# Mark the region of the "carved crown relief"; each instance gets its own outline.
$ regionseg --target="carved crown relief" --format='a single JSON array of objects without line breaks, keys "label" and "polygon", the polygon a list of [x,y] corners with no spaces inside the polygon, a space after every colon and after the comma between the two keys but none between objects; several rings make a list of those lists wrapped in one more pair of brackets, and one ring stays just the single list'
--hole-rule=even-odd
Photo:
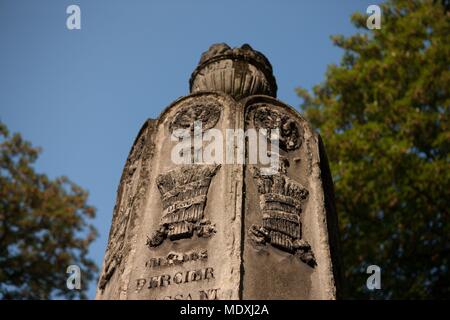
[{"label": "carved crown relief", "polygon": [[255,110],[253,117],[254,125],[256,129],[267,129],[267,134],[270,138],[270,130],[278,128],[279,130],[279,148],[286,151],[292,151],[299,148],[301,146],[303,137],[303,129],[298,125],[296,121],[291,118],[286,114],[280,112],[274,109],[273,106],[264,103],[260,103],[252,106]]},{"label": "carved crown relief", "polygon": [[254,178],[257,186],[260,202],[259,201],[262,219],[262,225],[252,225],[249,231],[250,239],[255,243],[261,245],[268,243],[284,251],[292,253],[299,257],[302,261],[313,267],[317,264],[310,245],[302,237],[302,227],[301,220],[302,208],[308,197],[309,193],[304,186],[290,178],[286,175],[289,162],[286,158],[280,156],[280,169],[278,174],[272,175],[262,175],[260,169],[253,167],[252,169]]},{"label": "carved crown relief", "polygon": [[[156,183],[160,193],[163,206],[163,214],[157,230],[147,240],[147,244],[150,248],[159,246],[167,238],[174,240],[192,237],[195,233],[200,237],[208,237],[215,233],[214,225],[204,218],[204,209],[206,204],[209,187],[212,179],[221,165],[209,165],[187,164],[157,176]],[[169,130],[181,139],[182,135],[176,133],[176,129],[186,129],[191,133],[194,129],[195,121],[201,121],[203,131],[213,128],[220,119],[221,108],[217,103],[199,96],[196,101],[187,104],[180,108],[169,124]]]},{"label": "carved crown relief", "polygon": [[171,240],[176,240],[184,238],[191,238],[195,232],[200,237],[208,237],[215,233],[214,225],[208,220],[204,219],[204,210],[206,203],[208,190],[212,179],[221,166],[219,165],[185,165],[158,176],[156,182],[161,195],[163,207],[163,214],[158,228],[147,241],[148,247],[158,247],[167,237]]},{"label": "carved crown relief", "polygon": [[261,219],[261,224],[252,225],[248,231],[250,239],[255,245],[264,245],[269,244],[282,250],[296,255],[302,261],[312,267],[316,265],[315,258],[310,245],[302,236],[302,212],[308,199],[309,193],[306,187],[288,176],[287,169],[290,164],[288,159],[289,153],[299,148],[302,144],[304,131],[301,125],[287,114],[280,111],[274,106],[268,103],[255,103],[250,106],[248,110],[253,110],[249,114],[254,127],[258,129],[266,129],[269,138],[272,129],[279,129],[279,148],[285,152],[286,156],[279,155],[279,165],[278,172],[273,175],[263,174],[260,168],[252,167],[251,171],[258,190]]},{"label": "carved crown relief", "polygon": [[217,123],[220,117],[221,112],[221,108],[216,104],[210,101],[206,101],[202,102],[200,101],[195,103],[187,105],[181,108],[174,117],[170,123],[169,128],[171,132],[177,134],[175,130],[180,129],[185,129],[190,131],[194,131],[194,121],[201,121],[202,125],[202,130],[205,131],[214,127]]}]

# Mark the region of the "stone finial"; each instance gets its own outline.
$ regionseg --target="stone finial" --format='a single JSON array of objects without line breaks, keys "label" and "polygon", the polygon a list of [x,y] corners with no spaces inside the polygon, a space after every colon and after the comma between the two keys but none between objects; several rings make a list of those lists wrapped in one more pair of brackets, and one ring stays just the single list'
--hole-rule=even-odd
[{"label": "stone finial", "polygon": [[271,64],[263,54],[253,49],[250,45],[246,44],[236,48],[232,48],[224,43],[212,45],[207,51],[203,53],[197,67],[192,74],[190,81],[190,93],[201,91],[219,91],[229,94],[238,100],[251,95],[262,94],[276,97],[277,86],[273,73]]}]

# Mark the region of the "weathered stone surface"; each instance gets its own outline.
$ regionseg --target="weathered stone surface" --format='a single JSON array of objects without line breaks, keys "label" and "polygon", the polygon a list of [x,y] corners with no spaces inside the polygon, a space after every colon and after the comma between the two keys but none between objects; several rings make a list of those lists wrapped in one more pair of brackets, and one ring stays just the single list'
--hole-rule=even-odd
[{"label": "weathered stone surface", "polygon": [[151,119],[146,121],[139,133],[132,147],[124,168],[118,188],[116,203],[114,209],[108,244],[104,258],[103,267],[99,281],[98,288],[102,295],[111,299],[120,299],[126,291],[128,280],[128,272],[131,266],[130,257],[130,253],[134,239],[136,235],[137,225],[142,216],[142,209],[148,195],[148,189],[150,184],[151,160],[153,155],[155,126],[156,121]]},{"label": "weathered stone surface", "polygon": [[[98,286],[97,299],[334,299],[339,296],[339,265],[337,251],[337,221],[334,207],[332,181],[322,143],[306,121],[291,107],[275,99],[276,87],[270,64],[262,54],[253,50],[247,45],[233,49],[222,43],[211,47],[203,56],[191,79],[191,94],[176,101],[164,110],[158,119],[147,121],[138,135],[127,160],[119,186],[108,245]],[[202,121],[202,132],[212,129],[218,130],[225,138],[227,130],[265,129],[268,141],[272,130],[278,129],[280,161],[275,175],[262,174],[262,165],[243,163],[174,163],[171,156],[175,146],[187,133],[195,132],[195,121]],[[198,145],[179,152],[196,154]],[[248,160],[251,141],[242,146]],[[231,147],[233,151],[238,148],[236,139]],[[205,148],[209,142],[202,141],[200,147]]]}]

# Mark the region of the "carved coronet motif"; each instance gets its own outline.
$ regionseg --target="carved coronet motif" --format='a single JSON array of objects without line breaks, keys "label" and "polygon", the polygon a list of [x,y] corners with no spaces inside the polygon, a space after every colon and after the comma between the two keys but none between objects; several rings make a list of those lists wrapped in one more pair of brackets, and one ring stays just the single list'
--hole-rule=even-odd
[{"label": "carved coronet motif", "polygon": [[309,193],[307,189],[298,182],[293,180],[286,175],[286,169],[288,162],[286,158],[282,157],[281,163],[285,163],[281,167],[279,173],[272,175],[262,175],[260,169],[252,167],[254,181],[256,182],[260,201],[259,204],[261,212],[262,225],[252,225],[249,230],[249,236],[252,242],[257,245],[264,245],[267,243],[282,250],[296,255],[304,262],[313,268],[316,264],[315,258],[310,246],[302,237],[302,226],[301,222],[302,206],[308,198]]},{"label": "carved coronet motif", "polygon": [[219,169],[221,165],[185,165],[158,176],[156,182],[161,195],[163,214],[158,229],[147,240],[147,244],[150,248],[159,246],[167,237],[171,240],[175,240],[192,237],[195,232],[200,237],[209,237],[215,233],[214,225],[208,220],[204,218],[204,210],[207,199],[207,195],[211,181],[214,176]]}]

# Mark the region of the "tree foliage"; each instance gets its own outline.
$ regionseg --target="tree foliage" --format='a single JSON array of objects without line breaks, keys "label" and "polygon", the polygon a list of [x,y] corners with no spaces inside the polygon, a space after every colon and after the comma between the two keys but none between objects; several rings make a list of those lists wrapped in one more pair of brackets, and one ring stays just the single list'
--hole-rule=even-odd
[{"label": "tree foliage", "polygon": [[[450,16],[444,1],[405,1],[389,1],[381,6],[382,12],[381,30],[367,31],[365,14],[355,13],[351,20],[362,32],[349,37],[332,36],[334,43],[345,51],[340,65],[329,65],[324,82],[314,87],[312,94],[302,88],[296,89],[303,100],[301,107],[307,117],[320,132],[324,139],[334,180],[339,219],[347,298],[442,298],[450,296],[450,276],[449,267],[450,247],[449,234],[450,181],[449,158],[450,130],[449,126],[450,86]],[[366,267],[374,263],[381,267],[381,290],[374,293],[366,289]]]},{"label": "tree foliage", "polygon": [[[65,177],[52,180],[45,175],[35,172],[33,165],[40,151],[22,138],[20,134],[11,135],[4,124],[0,123],[0,298],[13,299],[86,298],[87,283],[92,280],[97,269],[94,263],[87,257],[89,244],[97,237],[96,229],[87,221],[95,216],[95,209],[87,204],[87,192]],[[81,269],[81,290],[67,290],[66,281],[69,275],[66,270],[69,265],[78,265]]]}]

